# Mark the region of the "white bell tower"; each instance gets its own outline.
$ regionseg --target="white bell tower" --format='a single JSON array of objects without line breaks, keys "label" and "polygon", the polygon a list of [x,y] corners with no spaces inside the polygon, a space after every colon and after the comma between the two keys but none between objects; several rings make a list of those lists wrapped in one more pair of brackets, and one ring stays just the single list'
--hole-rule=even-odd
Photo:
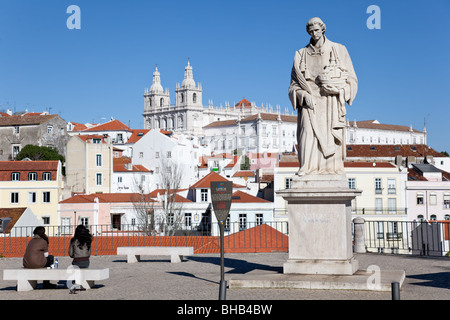
[{"label": "white bell tower", "polygon": [[157,125],[155,122],[155,113],[160,112],[164,110],[168,110],[170,106],[170,97],[169,90],[164,91],[161,84],[160,75],[157,66],[153,74],[153,82],[150,90],[146,90],[144,96],[145,103],[144,116],[144,129],[150,129],[159,127],[159,122]]},{"label": "white bell tower", "polygon": [[192,65],[191,67],[190,63],[188,59],[188,64],[185,68],[185,72],[184,79],[182,83],[181,87],[177,83],[176,94],[176,107],[203,107],[202,100],[202,88],[200,84],[196,85],[193,76]]}]

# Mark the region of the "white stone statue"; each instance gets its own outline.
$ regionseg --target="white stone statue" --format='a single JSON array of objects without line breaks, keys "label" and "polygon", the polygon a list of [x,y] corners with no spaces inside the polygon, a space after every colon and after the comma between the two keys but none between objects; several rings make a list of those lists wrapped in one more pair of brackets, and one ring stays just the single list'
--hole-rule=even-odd
[{"label": "white stone statue", "polygon": [[294,109],[298,111],[298,125],[297,129],[298,155],[300,163],[299,176],[314,175],[344,174],[343,160],[345,156],[345,139],[344,135],[346,108],[345,103],[351,105],[357,93],[357,78],[349,55],[345,46],[328,40],[325,36],[326,27],[320,18],[313,18],[308,21],[306,28],[311,38],[309,44],[295,53],[294,63],[291,75],[291,83],[289,89],[289,96]]}]

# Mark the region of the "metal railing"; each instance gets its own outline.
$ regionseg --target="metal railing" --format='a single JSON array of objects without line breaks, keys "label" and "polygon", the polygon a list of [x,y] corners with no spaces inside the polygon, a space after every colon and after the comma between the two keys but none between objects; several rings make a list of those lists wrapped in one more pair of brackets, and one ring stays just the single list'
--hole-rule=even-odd
[{"label": "metal railing", "polygon": [[[157,224],[152,228],[148,225],[123,224],[117,225],[93,225],[87,226],[93,236],[91,255],[115,255],[119,246],[194,246],[194,253],[218,253],[220,248],[219,243],[219,228],[218,223],[203,223],[186,225],[186,223],[174,223],[170,224]],[[225,227],[225,250],[229,252],[263,252],[282,251],[287,252],[288,244],[288,227],[287,222],[241,222],[228,223]],[[34,227],[18,227],[13,229],[8,233],[0,234],[0,257],[20,257],[25,253],[26,247],[31,238]],[[49,237],[49,252],[54,255],[67,256],[70,240],[73,236],[76,225],[68,225],[64,226],[45,226],[46,233]]]},{"label": "metal railing", "polygon": [[442,256],[449,255],[450,247],[450,222],[428,221],[368,221],[366,220],[364,224],[365,230],[365,244],[368,252],[421,255],[430,256]]}]

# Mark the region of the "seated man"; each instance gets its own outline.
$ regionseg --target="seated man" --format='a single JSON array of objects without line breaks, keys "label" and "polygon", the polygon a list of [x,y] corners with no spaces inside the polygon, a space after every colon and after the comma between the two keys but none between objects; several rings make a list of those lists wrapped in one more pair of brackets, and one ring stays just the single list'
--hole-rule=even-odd
[{"label": "seated man", "polygon": [[[25,254],[23,258],[23,264],[24,268],[34,269],[50,267],[53,264],[54,258],[52,255],[48,255],[48,238],[45,232],[45,227],[39,226],[34,229],[33,233],[34,235],[28,244],[26,250]],[[44,281],[43,285],[44,289],[57,287],[53,284],[48,281]]]}]

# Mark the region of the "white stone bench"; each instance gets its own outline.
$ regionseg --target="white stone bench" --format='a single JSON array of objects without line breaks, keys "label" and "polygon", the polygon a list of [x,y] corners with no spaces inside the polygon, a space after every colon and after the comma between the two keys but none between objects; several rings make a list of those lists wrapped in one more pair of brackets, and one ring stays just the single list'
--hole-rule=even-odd
[{"label": "white stone bench", "polygon": [[148,255],[153,256],[157,255],[161,256],[170,255],[171,259],[171,263],[178,263],[182,261],[184,255],[193,255],[193,247],[117,247],[117,255],[127,255],[127,263],[135,263],[140,261],[140,255]]},{"label": "white stone bench", "polygon": [[17,280],[17,291],[29,291],[35,289],[38,281],[46,280],[61,281],[61,280],[70,281],[74,280],[78,284],[82,286],[86,289],[90,289],[95,285],[95,281],[109,279],[109,268],[101,269],[88,269],[90,268],[82,269],[72,266],[66,269],[27,269],[23,268],[19,269],[5,269],[3,272],[3,280]]}]

